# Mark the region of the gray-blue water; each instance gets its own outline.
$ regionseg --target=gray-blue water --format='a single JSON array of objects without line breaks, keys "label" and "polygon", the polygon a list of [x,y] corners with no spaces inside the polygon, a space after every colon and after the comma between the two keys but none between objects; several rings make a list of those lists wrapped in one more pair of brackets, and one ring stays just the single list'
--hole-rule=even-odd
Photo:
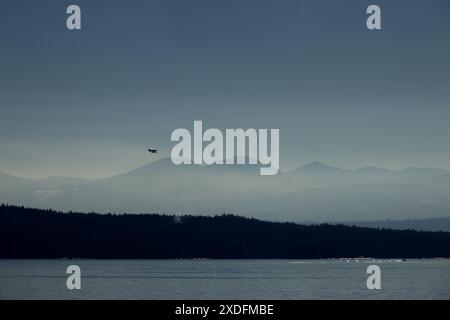
[{"label": "gray-blue water", "polygon": [[[0,260],[0,299],[450,299],[450,260],[430,260],[386,261],[344,260],[340,261],[312,260]],[[81,269],[81,290],[69,291],[66,286],[66,267],[73,264],[78,265]],[[370,264],[377,264],[381,269],[381,290],[368,290],[366,283],[367,278],[366,269]]]}]

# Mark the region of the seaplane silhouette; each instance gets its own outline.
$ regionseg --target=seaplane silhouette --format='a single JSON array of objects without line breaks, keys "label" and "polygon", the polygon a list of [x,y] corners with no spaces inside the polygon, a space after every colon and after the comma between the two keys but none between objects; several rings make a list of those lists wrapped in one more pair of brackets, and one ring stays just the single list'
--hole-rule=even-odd
[{"label": "seaplane silhouette", "polygon": [[157,153],[157,149],[148,149],[148,153],[149,152],[154,154]]}]

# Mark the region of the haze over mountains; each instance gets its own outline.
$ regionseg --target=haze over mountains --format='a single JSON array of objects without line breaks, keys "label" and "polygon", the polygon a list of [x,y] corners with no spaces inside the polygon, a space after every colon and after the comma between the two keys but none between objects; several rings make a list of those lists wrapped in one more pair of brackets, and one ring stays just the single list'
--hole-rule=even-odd
[{"label": "haze over mountains", "polygon": [[130,213],[204,214],[208,215],[231,213],[265,219],[298,222],[306,221],[331,222],[397,219],[421,219],[450,216],[450,171],[430,168],[408,168],[400,171],[374,167],[355,169],[344,169],[315,162],[291,171],[272,176],[259,176],[259,165],[215,166],[173,165],[169,157],[149,164],[127,173],[107,178],[88,180],[73,178],[54,177],[36,180],[16,177],[0,173],[0,203],[5,203],[66,211]]}]

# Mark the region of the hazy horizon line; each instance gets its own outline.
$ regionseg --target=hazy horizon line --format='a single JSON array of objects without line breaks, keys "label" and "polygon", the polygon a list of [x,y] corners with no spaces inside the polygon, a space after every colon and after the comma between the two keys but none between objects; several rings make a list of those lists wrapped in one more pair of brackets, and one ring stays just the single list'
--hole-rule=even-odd
[{"label": "hazy horizon line", "polygon": [[[316,160],[307,162],[305,164],[299,165],[289,170],[280,169],[279,174],[287,174],[312,165],[321,165],[327,168],[333,168],[345,171],[355,171],[367,169],[379,169],[389,171],[399,172],[410,169],[419,169],[442,170],[446,171],[450,173],[450,168],[428,166],[408,166],[400,168],[396,168],[374,165],[351,167],[341,167],[343,166],[329,164],[322,161]],[[20,175],[6,171],[0,170],[0,174],[6,175],[11,177],[30,180],[42,180],[56,178],[87,180],[98,180],[111,178],[113,177],[130,173],[136,170],[164,160],[170,160],[170,156],[166,156],[143,164],[127,170],[103,176],[93,177],[85,177],[70,175],[51,175],[39,177],[33,177]],[[215,166],[214,165],[201,165],[205,167]],[[197,166],[199,165],[192,164],[189,166]],[[236,166],[241,166],[238,164],[233,164]],[[245,164],[248,166],[252,164]]]}]

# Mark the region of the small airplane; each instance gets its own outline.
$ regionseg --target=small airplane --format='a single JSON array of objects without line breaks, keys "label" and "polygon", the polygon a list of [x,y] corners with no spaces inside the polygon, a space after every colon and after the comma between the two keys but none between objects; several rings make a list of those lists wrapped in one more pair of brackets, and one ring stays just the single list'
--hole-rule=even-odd
[{"label": "small airplane", "polygon": [[148,153],[149,152],[154,154],[157,153],[157,150],[155,149],[148,149]]}]

